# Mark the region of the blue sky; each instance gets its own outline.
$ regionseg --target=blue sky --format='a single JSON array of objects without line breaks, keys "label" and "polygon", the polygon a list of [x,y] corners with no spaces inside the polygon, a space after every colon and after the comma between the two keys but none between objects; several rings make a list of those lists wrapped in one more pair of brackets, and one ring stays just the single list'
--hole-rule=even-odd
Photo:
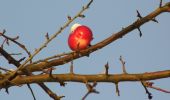
[{"label": "blue sky", "polygon": [[[103,71],[105,63],[109,62],[110,68],[109,72],[113,74],[122,73],[121,65],[119,60],[119,56],[122,55],[126,62],[126,68],[128,73],[139,73],[163,70],[168,70],[170,66],[170,45],[169,47],[170,39],[169,27],[170,23],[170,13],[165,13],[160,15],[156,18],[159,22],[159,24],[152,22],[147,23],[140,28],[143,34],[142,38],[139,37],[139,32],[135,30],[129,33],[129,34],[104,48],[95,52],[88,57],[81,58],[74,61],[75,73],[82,74],[97,74]],[[45,40],[45,34],[48,32],[50,36],[57,31],[67,20],[67,15],[73,16],[81,9],[83,5],[87,4],[88,0],[26,0],[1,0],[0,13],[0,32],[5,28],[7,32],[6,34],[10,36],[20,36],[19,41],[26,45],[27,48],[32,52],[42,44]],[[71,25],[75,23],[80,23],[88,26],[92,29],[94,36],[94,40],[92,41],[92,45],[106,38],[132,23],[137,19],[136,14],[137,8],[143,17],[159,6],[159,0],[140,0],[142,1],[128,0],[95,0],[88,10],[84,13],[86,17],[84,19],[80,18],[77,19],[68,27],[54,40],[41,53],[36,56],[33,60],[44,58],[56,54],[64,52],[69,52],[70,50],[67,44],[67,40]],[[148,99],[144,89],[139,82],[125,82],[119,84],[121,96],[119,98],[115,92],[115,88],[114,84],[108,83],[99,83],[96,88],[101,94],[90,94],[86,100],[101,100],[105,99],[110,100],[135,100],[133,99],[144,100]],[[69,83],[64,87],[60,87],[58,83],[46,83],[53,91],[60,95],[64,95],[67,96],[61,100],[80,100],[85,94],[87,90],[84,84],[78,83]],[[19,99],[32,100],[30,92],[25,85],[19,88],[17,87],[12,87],[9,89],[10,95],[6,94],[4,90],[0,90],[0,99],[3,100]],[[51,100],[51,98],[39,87],[35,84],[32,85],[37,100]],[[153,95],[154,100],[166,100],[170,98],[170,94],[163,93],[155,90],[149,89]],[[170,85],[170,79],[162,79],[154,81],[156,86],[170,90],[169,83]],[[16,57],[18,59],[26,54],[14,44],[12,42],[10,47],[6,46],[5,49],[10,52],[20,52],[24,54]],[[56,73],[68,73],[70,64],[70,63],[57,67]],[[9,66],[2,56],[0,57],[0,66],[6,66],[9,68],[16,68],[12,65]],[[168,2],[170,0],[163,0],[164,2]]]}]

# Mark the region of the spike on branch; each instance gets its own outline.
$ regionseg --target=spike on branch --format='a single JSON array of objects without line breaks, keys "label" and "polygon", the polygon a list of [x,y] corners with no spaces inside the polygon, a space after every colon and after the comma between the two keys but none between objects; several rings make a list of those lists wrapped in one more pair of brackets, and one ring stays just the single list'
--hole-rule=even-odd
[{"label": "spike on branch", "polygon": [[73,61],[71,61],[70,70],[70,74],[74,74],[74,70]]},{"label": "spike on branch", "polygon": [[67,16],[67,19],[70,20],[72,19],[71,16]]},{"label": "spike on branch", "polygon": [[137,17],[139,17],[139,19],[143,18],[139,12],[140,11],[136,10],[137,12]]},{"label": "spike on branch", "polygon": [[107,64],[105,66],[105,75],[108,76],[109,65],[107,61]]},{"label": "spike on branch", "polygon": [[121,55],[119,59],[122,65],[122,69],[124,74],[127,74],[125,66],[125,62],[122,57]]},{"label": "spike on branch", "polygon": [[49,36],[48,31],[45,36],[48,42],[49,39]]},{"label": "spike on branch", "polygon": [[162,6],[162,0],[160,0],[159,8],[163,7]]},{"label": "spike on branch", "polygon": [[80,18],[85,18],[85,15],[79,15]]},{"label": "spike on branch", "polygon": [[137,28],[139,32],[139,36],[142,37],[142,32],[139,26],[138,28]]},{"label": "spike on branch", "polygon": [[120,93],[118,83],[115,83],[116,91],[117,96],[120,96]]}]

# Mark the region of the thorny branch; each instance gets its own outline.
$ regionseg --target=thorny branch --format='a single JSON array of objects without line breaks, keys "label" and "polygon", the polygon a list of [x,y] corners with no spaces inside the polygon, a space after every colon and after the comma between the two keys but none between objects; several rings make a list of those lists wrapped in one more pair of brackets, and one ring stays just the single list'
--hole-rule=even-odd
[{"label": "thorny branch", "polygon": [[[58,96],[49,89],[43,82],[59,82],[60,84],[64,84],[64,82],[76,82],[85,83],[88,90],[87,94],[84,96],[82,100],[83,100],[91,93],[100,93],[94,89],[97,84],[97,82],[106,82],[115,83],[116,87],[116,91],[118,95],[120,95],[118,86],[118,82],[133,81],[138,81],[142,80],[141,82],[146,91],[147,95],[148,93],[148,98],[151,99],[152,97],[151,93],[148,91],[147,87],[151,88],[167,93],[169,93],[169,91],[164,90],[160,88],[152,86],[153,85],[148,82],[145,81],[170,77],[170,70],[161,71],[145,73],[136,74],[132,74],[126,73],[125,67],[125,63],[121,57],[120,58],[123,68],[123,74],[109,74],[108,71],[109,69],[108,62],[105,66],[106,71],[105,74],[86,75],[74,74],[73,71],[73,63],[71,63],[70,72],[71,73],[65,74],[54,74],[52,73],[53,67],[67,63],[81,57],[86,56],[93,52],[102,48],[118,39],[122,37],[128,33],[136,29],[138,29],[140,33],[140,36],[142,36],[142,31],[141,33],[140,26],[141,26],[147,22],[150,21],[159,22],[154,18],[156,17],[160,14],[164,12],[170,12],[170,2],[166,3],[163,7],[162,4],[162,0],[160,0],[160,4],[158,8],[156,10],[144,17],[143,18],[137,9],[137,12],[139,19],[130,25],[106,39],[90,47],[85,50],[81,50],[78,52],[72,52],[64,53],[60,54],[40,60],[33,62],[30,64],[27,63],[34,57],[43,49],[67,27],[72,22],[78,17],[83,18],[86,16],[82,14],[84,11],[89,8],[89,7],[93,1],[94,0],[90,0],[88,4],[85,6],[83,6],[81,11],[76,14],[73,18],[71,16],[67,16],[68,20],[56,33],[51,36],[49,36],[48,32],[45,36],[47,41],[43,44],[31,55],[25,47],[24,45],[16,41],[19,37],[13,38],[11,38],[5,35],[5,31],[2,33],[0,33],[1,37],[2,36],[6,39],[3,43],[8,43],[8,40],[12,41],[18,45],[28,53],[29,57],[23,64],[19,64],[23,59],[23,58],[18,61],[16,60],[2,48],[0,48],[0,52],[9,62],[10,63],[15,65],[15,66],[19,68],[15,71],[11,71],[0,67],[1,70],[12,73],[12,74],[7,75],[3,73],[0,73],[0,89],[5,88],[7,93],[8,93],[8,89],[9,87],[18,85],[27,84],[30,89],[35,100],[35,97],[29,84],[36,83],[52,98],[55,100],[61,100],[59,99],[65,96]],[[45,69],[50,69],[50,73],[48,74],[33,75],[32,72],[38,71],[42,71]],[[24,75],[21,79],[18,75]],[[87,83],[88,82],[93,82],[93,84]]]},{"label": "thorny branch", "polygon": [[[91,75],[73,74],[69,74],[71,73],[65,74],[52,74],[53,78],[49,77],[49,75],[47,74],[38,75],[28,76],[22,76],[22,78],[18,77],[11,81],[11,83],[5,85],[1,83],[0,84],[0,88],[3,88],[13,86],[16,84],[20,85],[28,83],[29,84],[33,83],[46,82],[78,82],[82,83],[87,82],[102,82],[119,83],[117,82],[137,81],[144,80],[142,81],[155,80],[165,78],[166,78],[170,77],[170,70],[163,70],[165,71],[160,71],[144,73],[129,74],[109,74],[109,75],[107,78],[105,74],[97,74]],[[58,80],[57,81],[55,80],[54,79],[54,78]]]}]

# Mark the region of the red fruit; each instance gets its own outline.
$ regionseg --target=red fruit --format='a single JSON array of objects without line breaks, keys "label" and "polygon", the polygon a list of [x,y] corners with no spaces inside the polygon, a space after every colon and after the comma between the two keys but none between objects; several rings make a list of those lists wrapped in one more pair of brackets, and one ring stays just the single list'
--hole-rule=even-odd
[{"label": "red fruit", "polygon": [[73,28],[75,26],[77,27],[73,30],[72,31],[70,35],[69,36],[68,40],[68,44],[71,50],[72,49],[74,51],[82,50],[88,48],[90,44],[91,40],[92,42],[93,36],[91,29],[89,27],[82,25],[78,25],[80,24],[76,25],[78,24],[74,25],[73,24]]}]

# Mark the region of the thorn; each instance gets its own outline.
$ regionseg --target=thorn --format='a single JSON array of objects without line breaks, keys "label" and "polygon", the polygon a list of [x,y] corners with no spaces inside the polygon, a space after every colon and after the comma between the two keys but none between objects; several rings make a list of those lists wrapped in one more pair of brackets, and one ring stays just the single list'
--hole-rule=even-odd
[{"label": "thorn", "polygon": [[85,15],[79,15],[79,17],[84,18],[85,18]]},{"label": "thorn", "polygon": [[19,36],[17,36],[11,39],[15,40],[19,39]]},{"label": "thorn", "polygon": [[109,65],[107,61],[107,64],[105,66],[105,75],[108,76]]},{"label": "thorn", "polygon": [[163,7],[162,6],[162,0],[160,0],[159,8]]},{"label": "thorn", "polygon": [[89,7],[93,1],[94,0],[92,0],[87,4],[87,8],[89,8]]},{"label": "thorn", "polygon": [[139,36],[142,37],[142,33],[139,27],[137,28],[139,32]]},{"label": "thorn", "polygon": [[115,83],[116,88],[116,92],[117,96],[120,96],[120,91],[119,90],[118,83]]},{"label": "thorn", "polygon": [[160,23],[154,18],[153,17],[152,21],[158,23]]},{"label": "thorn", "polygon": [[9,47],[9,41],[10,40],[6,39],[6,43]]},{"label": "thorn", "polygon": [[6,30],[4,28],[2,34],[5,34],[6,32]]},{"label": "thorn", "polygon": [[47,40],[49,40],[49,36],[48,31],[45,36]]},{"label": "thorn", "polygon": [[122,69],[124,74],[127,74],[125,66],[125,62],[122,58],[122,57],[121,55],[119,59],[122,64]]},{"label": "thorn", "polygon": [[67,83],[63,82],[59,82],[60,84],[60,86],[65,87]]},{"label": "thorn", "polygon": [[8,88],[5,88],[5,91],[8,95],[9,93],[9,92]]},{"label": "thorn", "polygon": [[142,17],[138,10],[136,10],[137,12],[137,18],[138,16],[141,20]]},{"label": "thorn", "polygon": [[18,62],[24,61],[23,60],[27,57],[22,57],[24,58],[21,58]]},{"label": "thorn", "polygon": [[73,61],[71,61],[70,70],[70,74],[74,74],[73,68],[74,66],[73,65]]},{"label": "thorn", "polygon": [[72,19],[71,16],[67,16],[68,20],[71,20]]}]

